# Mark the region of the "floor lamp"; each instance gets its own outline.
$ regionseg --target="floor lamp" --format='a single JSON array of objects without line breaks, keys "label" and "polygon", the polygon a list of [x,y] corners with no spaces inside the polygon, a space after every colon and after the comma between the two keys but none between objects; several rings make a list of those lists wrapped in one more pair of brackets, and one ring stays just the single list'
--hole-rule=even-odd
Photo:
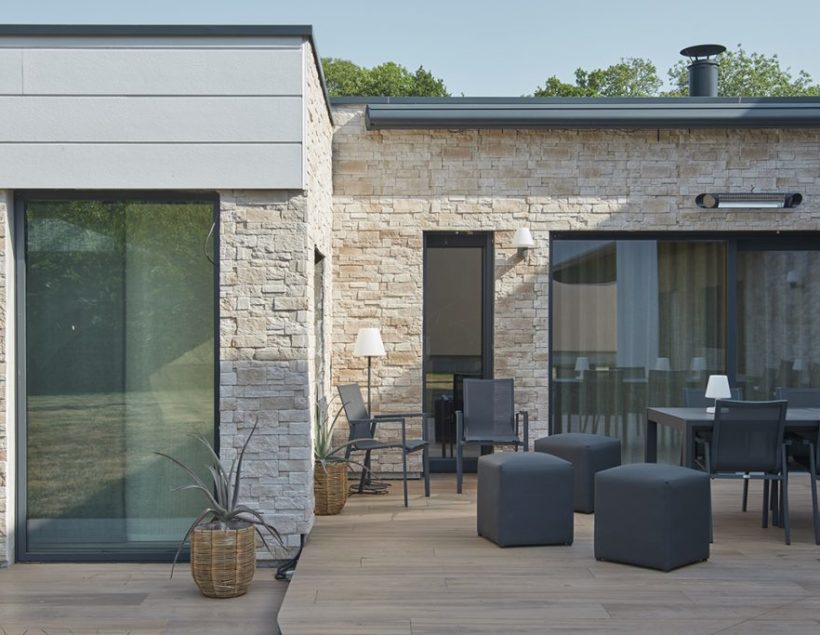
[{"label": "floor lamp", "polygon": [[[359,329],[354,348],[353,355],[357,357],[367,357],[368,361],[367,392],[367,409],[369,417],[373,416],[371,397],[371,370],[373,357],[381,357],[386,355],[379,329],[374,327]],[[365,459],[364,466],[367,476],[363,483],[367,492],[377,494],[387,492],[388,483],[375,483],[372,479],[370,456],[368,451]]]},{"label": "floor lamp", "polygon": [[367,357],[368,361],[367,392],[367,400],[368,414],[372,417],[371,390],[371,374],[372,358],[385,356],[386,352],[384,347],[379,329],[374,327],[369,327],[360,329],[357,336],[354,348],[353,355],[357,357]]}]

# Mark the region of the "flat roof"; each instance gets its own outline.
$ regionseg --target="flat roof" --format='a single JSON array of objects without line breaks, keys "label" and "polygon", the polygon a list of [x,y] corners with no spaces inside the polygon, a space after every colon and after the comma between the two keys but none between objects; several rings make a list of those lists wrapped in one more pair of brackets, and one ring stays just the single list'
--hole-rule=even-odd
[{"label": "flat roof", "polygon": [[478,98],[465,97],[445,98],[333,97],[330,103],[335,106],[357,104],[366,106],[366,127],[371,130],[386,129],[475,129],[498,128],[539,129],[627,129],[746,128],[820,128],[820,97],[767,98],[727,97],[605,98]]},{"label": "flat roof", "polygon": [[269,25],[167,24],[0,24],[0,37],[150,37],[155,36],[170,37],[302,37],[310,42],[315,65],[318,72],[327,110],[332,124],[333,116],[325,80],[312,25]]}]

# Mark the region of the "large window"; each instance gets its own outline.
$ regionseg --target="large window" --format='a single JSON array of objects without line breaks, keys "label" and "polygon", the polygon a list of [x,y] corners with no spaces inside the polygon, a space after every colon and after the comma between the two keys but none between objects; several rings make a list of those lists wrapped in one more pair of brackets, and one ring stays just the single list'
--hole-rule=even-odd
[{"label": "large window", "polygon": [[[645,411],[647,406],[685,406],[695,392],[704,390],[709,374],[726,374],[742,399],[775,399],[778,387],[820,387],[820,329],[815,318],[820,301],[820,279],[814,274],[820,265],[820,239],[817,234],[712,236],[669,234],[644,238],[636,234],[587,237],[578,233],[554,236],[551,254],[551,427],[554,432],[586,430],[620,437],[626,461],[642,461]],[[669,430],[663,430],[659,439],[659,458],[674,463],[679,460],[680,440]]]},{"label": "large window", "polygon": [[197,466],[207,459],[204,448],[189,434],[196,433],[215,440],[215,321],[213,245],[214,204],[210,201],[83,198],[71,199],[31,196],[19,201],[20,240],[19,299],[24,317],[21,324],[21,351],[26,375],[20,387],[21,439],[26,450],[21,462],[22,511],[19,541],[22,558],[167,558],[202,505],[195,492],[170,492],[173,486],[186,483],[184,472],[152,452],[161,450]]}]

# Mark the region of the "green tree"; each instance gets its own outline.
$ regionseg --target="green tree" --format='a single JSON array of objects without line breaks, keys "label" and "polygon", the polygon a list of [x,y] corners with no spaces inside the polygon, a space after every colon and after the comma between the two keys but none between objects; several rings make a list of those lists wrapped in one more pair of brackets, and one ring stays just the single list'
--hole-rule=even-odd
[{"label": "green tree", "polygon": [[[564,83],[555,76],[547,78],[545,85],[536,89],[534,96],[551,97],[632,97],[661,96],[678,97],[688,95],[688,62],[682,59],[667,72],[672,86],[671,90],[664,92],[654,64],[644,58],[628,58],[606,68],[588,71],[582,68],[575,70],[575,83]],[[782,68],[777,55],[768,56],[760,53],[746,53],[739,44],[735,51],[727,51],[719,56],[718,94],[722,96],[820,96],[820,88],[806,71],[800,70],[794,77],[788,68]]]},{"label": "green tree", "polygon": [[[739,44],[736,51],[728,50],[719,56],[718,91],[719,96],[750,96],[769,97],[792,96],[820,96],[820,86],[814,84],[811,76],[805,70],[800,70],[795,78],[788,68],[782,68],[777,55],[768,56],[758,53],[746,53]],[[686,96],[688,92],[688,82],[687,61],[681,60],[667,72],[673,88],[666,96]]]},{"label": "green tree", "polygon": [[663,83],[659,78],[655,65],[648,60],[641,58],[628,58],[606,68],[587,71],[581,68],[575,70],[575,84],[562,83],[556,76],[549,77],[544,86],[536,89],[534,95],[538,97],[610,97],[614,96],[643,97],[656,95]]},{"label": "green tree", "polygon": [[442,79],[437,78],[429,71],[420,67],[413,73],[403,66],[394,62],[386,62],[372,68],[361,67],[348,60],[333,58],[322,58],[322,64],[328,91],[331,96],[412,96],[441,97],[450,96]]}]

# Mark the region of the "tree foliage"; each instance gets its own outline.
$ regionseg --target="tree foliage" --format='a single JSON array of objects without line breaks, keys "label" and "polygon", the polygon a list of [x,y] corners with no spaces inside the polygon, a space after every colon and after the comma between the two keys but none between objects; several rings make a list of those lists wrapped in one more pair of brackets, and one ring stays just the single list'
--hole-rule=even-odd
[{"label": "tree foliage", "polygon": [[662,85],[655,66],[651,61],[641,58],[628,58],[606,68],[587,71],[581,68],[575,70],[575,85],[562,82],[555,76],[548,77],[544,86],[536,89],[534,95],[538,97],[609,97],[614,96],[643,97],[656,95]]},{"label": "tree foliage", "polygon": [[[627,58],[606,68],[588,71],[579,67],[576,71],[575,84],[563,83],[555,75],[548,78],[544,86],[536,89],[534,96],[579,97],[642,97],[661,96],[678,97],[688,95],[688,62],[682,59],[667,72],[672,86],[671,90],[661,91],[662,83],[652,62],[643,58]],[[806,71],[800,70],[794,77],[788,68],[782,68],[777,55],[768,56],[760,53],[746,53],[739,44],[735,51],[727,51],[719,56],[718,92],[719,96],[753,96],[766,97],[789,96],[820,96],[820,88]]]},{"label": "tree foliage", "polygon": [[[736,51],[728,50],[719,56],[718,91],[719,96],[747,96],[770,97],[793,96],[820,96],[820,86],[814,84],[812,77],[805,70],[800,70],[795,78],[788,68],[782,68],[777,55],[768,56],[758,53],[746,53],[739,44]],[[667,72],[673,88],[667,95],[672,96],[686,96],[688,92],[688,80],[687,61],[681,60]]]},{"label": "tree foliage", "polygon": [[359,66],[349,60],[334,58],[323,58],[322,64],[328,91],[331,96],[410,96],[441,97],[450,96],[443,81],[421,66],[414,73],[396,62],[388,62],[369,68]]}]

